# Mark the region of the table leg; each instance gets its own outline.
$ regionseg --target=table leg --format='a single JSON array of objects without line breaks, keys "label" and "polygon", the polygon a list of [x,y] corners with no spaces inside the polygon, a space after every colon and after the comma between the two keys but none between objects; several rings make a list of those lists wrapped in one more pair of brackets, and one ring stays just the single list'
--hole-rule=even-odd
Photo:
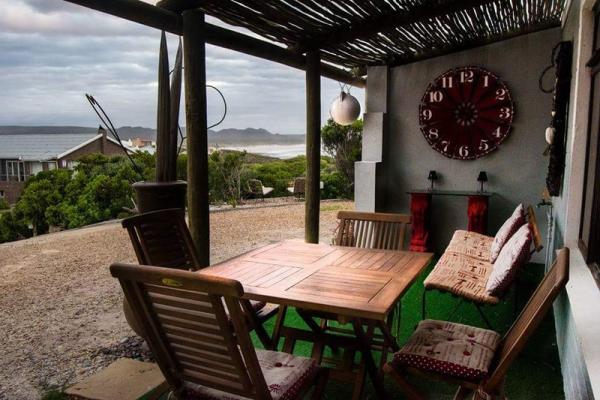
[{"label": "table leg", "polygon": [[487,234],[488,210],[488,205],[489,197],[485,196],[478,195],[468,196],[468,230],[483,234]]},{"label": "table leg", "polygon": [[409,249],[412,251],[425,252],[429,251],[430,247],[431,213],[431,209],[432,195],[427,193],[412,193],[410,206],[412,222],[411,225],[411,237]]},{"label": "table leg", "polygon": [[[379,374],[371,352],[371,340],[365,334],[363,330],[363,324],[361,319],[355,319],[352,323],[359,347],[362,353],[362,358],[364,362],[367,372],[373,383],[377,397],[380,399],[386,399],[387,397],[384,389],[383,382]],[[373,322],[368,320],[367,325],[372,333]]]}]

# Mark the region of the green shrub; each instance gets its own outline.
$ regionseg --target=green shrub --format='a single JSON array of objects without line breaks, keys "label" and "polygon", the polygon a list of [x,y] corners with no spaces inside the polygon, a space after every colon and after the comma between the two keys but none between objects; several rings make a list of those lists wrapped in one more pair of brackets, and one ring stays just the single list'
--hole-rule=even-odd
[{"label": "green shrub", "polygon": [[10,209],[10,205],[8,203],[6,199],[2,198],[0,198],[0,210],[6,210]]}]

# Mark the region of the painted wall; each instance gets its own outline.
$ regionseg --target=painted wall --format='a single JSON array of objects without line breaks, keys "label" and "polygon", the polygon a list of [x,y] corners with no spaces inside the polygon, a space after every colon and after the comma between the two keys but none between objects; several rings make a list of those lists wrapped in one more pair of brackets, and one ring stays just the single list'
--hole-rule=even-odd
[{"label": "painted wall", "polygon": [[[556,28],[461,52],[393,68],[390,73],[388,92],[389,99],[388,112],[389,123],[386,144],[383,150],[385,191],[381,202],[384,211],[409,212],[409,195],[405,192],[411,189],[422,189],[428,186],[427,176],[429,170],[436,170],[441,178],[437,186],[440,190],[477,190],[479,184],[476,179],[480,170],[486,170],[489,180],[486,189],[497,194],[490,201],[490,233],[494,234],[519,202],[536,205],[540,200],[546,176],[547,160],[542,154],[545,148],[544,131],[549,123],[552,97],[538,90],[538,78],[542,70],[549,64],[552,48],[560,39],[560,29]],[[472,161],[463,161],[446,158],[431,148],[420,131],[418,119],[418,104],[429,82],[452,67],[476,65],[492,71],[507,83],[516,106],[512,132],[498,150],[485,157]],[[433,202],[433,243],[435,251],[443,251],[455,229],[465,229],[467,224],[467,199],[435,196]],[[538,217],[543,236],[545,234],[544,213],[540,211]],[[368,87],[367,98],[377,97],[372,88]],[[537,261],[543,260],[543,255],[537,254]]]}]

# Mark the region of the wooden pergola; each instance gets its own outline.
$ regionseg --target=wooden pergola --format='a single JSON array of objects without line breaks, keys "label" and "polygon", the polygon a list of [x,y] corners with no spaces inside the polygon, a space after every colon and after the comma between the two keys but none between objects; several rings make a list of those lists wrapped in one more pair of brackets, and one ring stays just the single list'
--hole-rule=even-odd
[{"label": "wooden pergola", "polygon": [[[65,0],[70,2],[182,36],[184,44],[184,69],[188,166],[188,205],[190,229],[203,264],[209,266],[209,223],[205,45],[207,43],[252,55],[306,71],[306,152],[307,158],[306,189],[305,240],[315,244],[319,239],[320,166],[320,77],[323,76],[359,87],[365,87],[366,67],[373,65],[399,65],[479,46],[521,35],[559,26],[565,0],[251,0],[161,0],[155,6],[136,0]],[[260,39],[205,22],[205,15],[213,16],[231,25],[248,29],[267,40]]]}]

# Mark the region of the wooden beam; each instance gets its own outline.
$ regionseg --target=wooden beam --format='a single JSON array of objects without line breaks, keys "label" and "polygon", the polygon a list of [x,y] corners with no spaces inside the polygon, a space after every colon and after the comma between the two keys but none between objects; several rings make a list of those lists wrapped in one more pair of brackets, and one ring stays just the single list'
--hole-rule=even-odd
[{"label": "wooden beam", "polygon": [[324,48],[338,44],[350,42],[362,38],[367,38],[382,32],[439,17],[448,14],[456,13],[493,2],[495,0],[455,0],[450,2],[444,2],[440,4],[431,4],[431,2],[426,2],[422,5],[410,11],[400,11],[391,13],[387,13],[380,16],[365,19],[359,23],[353,25],[340,27],[329,32],[308,38],[292,48],[292,50],[303,53],[309,50]]},{"label": "wooden beam", "polygon": [[311,51],[306,54],[306,121],[307,125],[306,132],[306,158],[307,162],[306,175],[305,200],[305,241],[308,243],[318,243],[319,239],[320,183],[320,150],[321,146],[320,133],[321,124],[320,77],[320,53],[317,51]]},{"label": "wooden beam", "polygon": [[[148,4],[138,0],[64,0],[69,2],[155,28],[179,35],[183,35],[183,24],[181,15],[177,13]],[[271,43],[220,27],[204,23],[205,41],[210,44],[226,48],[303,70],[306,65],[306,58],[302,55]],[[364,78],[352,76],[349,72],[329,64],[322,64],[321,69],[323,76],[358,87],[365,87],[366,82]]]},{"label": "wooden beam", "polygon": [[209,200],[207,111],[206,85],[205,44],[205,34],[204,13],[194,10],[183,12],[184,73],[185,85],[185,98],[187,145],[188,201],[189,224],[191,235],[197,250],[201,263],[200,267],[209,266],[210,245]]}]

